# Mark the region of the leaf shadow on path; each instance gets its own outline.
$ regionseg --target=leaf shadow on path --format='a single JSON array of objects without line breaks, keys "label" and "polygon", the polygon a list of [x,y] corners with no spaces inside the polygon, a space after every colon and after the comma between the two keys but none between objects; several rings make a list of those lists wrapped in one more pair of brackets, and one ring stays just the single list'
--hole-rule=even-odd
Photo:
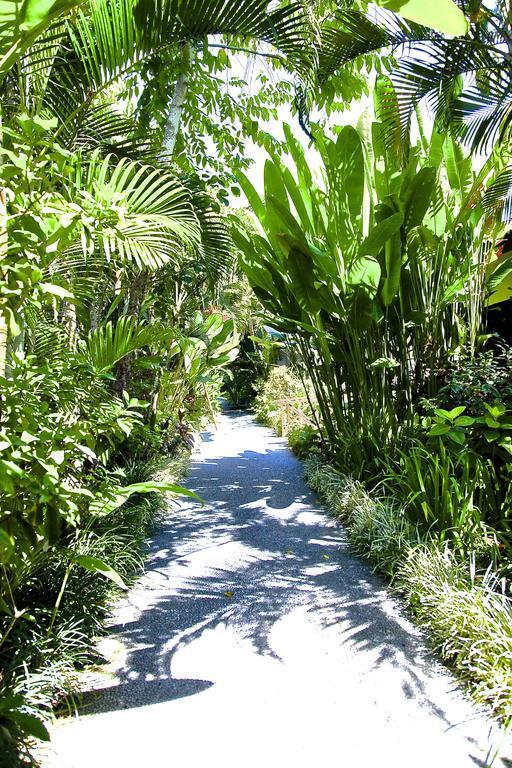
[{"label": "leaf shadow on path", "polygon": [[[119,685],[83,694],[82,714],[105,712],[169,701],[201,693],[217,683],[210,679],[173,677],[173,659],[178,652],[201,638],[206,631],[228,626],[242,639],[249,642],[255,654],[284,663],[271,637],[277,623],[297,610],[305,610],[327,632],[339,624],[340,645],[347,643],[356,652],[370,653],[374,669],[384,664],[396,668],[404,698],[417,700],[450,729],[454,724],[425,687],[422,671],[433,666],[421,635],[413,631],[393,603],[383,596],[385,584],[350,548],[342,529],[327,519],[315,494],[304,484],[302,464],[291,454],[280,439],[272,438],[265,450],[243,450],[224,456],[210,455],[211,447],[192,463],[187,486],[204,498],[204,508],[186,500],[173,508],[155,528],[150,540],[146,571],[131,595],[121,601],[111,632],[127,649],[122,667],[116,670]],[[227,417],[233,424],[251,418],[230,413]],[[485,765],[474,755],[474,765]]]}]

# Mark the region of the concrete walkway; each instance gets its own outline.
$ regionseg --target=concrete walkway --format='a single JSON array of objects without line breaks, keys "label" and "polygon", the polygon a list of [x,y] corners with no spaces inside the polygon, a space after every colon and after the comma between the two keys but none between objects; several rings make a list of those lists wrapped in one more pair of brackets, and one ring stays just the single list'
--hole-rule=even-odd
[{"label": "concrete walkway", "polygon": [[[343,531],[330,520],[303,481],[301,465],[278,438],[247,415],[223,414],[218,429],[207,434],[192,464],[188,485],[206,500],[203,509],[187,502],[171,509],[152,536],[147,571],[128,596],[117,604],[110,637],[101,644],[111,661],[106,673],[90,682],[95,691],[85,697],[83,716],[60,723],[53,731],[52,750],[45,763],[49,768],[217,768],[280,768],[310,766],[409,768],[472,768],[485,765],[498,735],[464,698],[450,676],[429,659],[422,639],[367,565],[351,553]],[[512,761],[498,757],[495,766],[512,766]]]}]

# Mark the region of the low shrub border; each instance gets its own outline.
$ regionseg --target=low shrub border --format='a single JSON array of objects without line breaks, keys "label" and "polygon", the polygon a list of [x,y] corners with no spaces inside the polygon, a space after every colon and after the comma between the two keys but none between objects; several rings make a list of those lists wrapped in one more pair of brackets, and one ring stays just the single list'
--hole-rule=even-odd
[{"label": "low shrub border", "polygon": [[[62,601],[49,630],[47,618],[54,608],[55,598],[62,583],[66,560],[57,546],[32,565],[20,588],[19,601],[30,603],[33,620],[19,623],[2,649],[3,659],[9,659],[0,676],[0,697],[3,703],[16,705],[23,698],[24,709],[17,714],[20,726],[18,733],[12,727],[12,721],[4,723],[0,712],[0,768],[13,768],[24,765],[34,765],[31,742],[23,728],[26,716],[41,724],[41,738],[44,738],[44,723],[50,721],[56,709],[72,712],[80,695],[80,670],[99,661],[96,649],[97,640],[106,632],[105,621],[112,603],[122,591],[111,581],[88,571],[74,569],[67,581]],[[127,586],[133,583],[144,567],[147,534],[167,506],[164,494],[154,493],[133,496],[81,540],[81,553],[91,557],[105,558]],[[124,467],[128,482],[142,482],[153,479],[177,482],[186,475],[190,460],[190,452],[184,448],[168,459],[148,460],[133,460]]]},{"label": "low shrub border", "polygon": [[499,591],[495,576],[489,570],[480,574],[472,562],[461,562],[447,546],[433,540],[427,540],[407,518],[403,507],[394,502],[372,499],[361,483],[343,475],[317,457],[311,457],[305,461],[305,476],[310,487],[318,493],[331,513],[343,523],[355,551],[371,561],[375,568],[390,578],[393,588],[401,594],[417,623],[426,630],[434,646],[444,661],[458,676],[478,704],[484,705],[508,727],[512,725],[512,601]]}]

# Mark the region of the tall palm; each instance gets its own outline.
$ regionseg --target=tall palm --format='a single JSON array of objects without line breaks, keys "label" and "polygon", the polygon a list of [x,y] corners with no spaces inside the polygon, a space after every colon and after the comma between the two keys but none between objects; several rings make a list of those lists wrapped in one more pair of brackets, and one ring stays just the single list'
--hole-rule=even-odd
[{"label": "tall palm", "polygon": [[[205,195],[196,190],[186,191],[187,181],[174,179],[170,168],[158,171],[132,165],[142,159],[155,164],[160,151],[150,136],[141,140],[134,120],[119,112],[112,87],[157,52],[190,43],[197,45],[209,35],[229,34],[266,41],[296,70],[305,73],[313,54],[304,42],[312,27],[302,5],[297,2],[269,11],[269,0],[225,0],[219,3],[204,3],[197,0],[97,0],[79,5],[72,15],[66,13],[73,4],[54,3],[47,15],[38,19],[27,33],[25,22],[12,30],[0,24],[0,44],[11,51],[4,62],[2,87],[4,123],[21,111],[55,120],[54,139],[76,154],[76,173],[60,180],[64,207],[76,201],[98,221],[98,232],[90,239],[87,263],[77,253],[84,238],[80,234],[75,247],[68,248],[52,265],[57,282],[71,279],[74,291],[82,284],[90,292],[95,269],[102,261],[103,285],[120,283],[119,262],[128,281],[136,281],[134,289],[141,296],[148,281],[137,276],[137,270],[152,271],[179,257],[180,251],[192,249],[200,261],[207,261],[207,274],[216,275],[231,258],[226,226]],[[128,305],[134,312],[141,303],[132,296]],[[36,18],[28,0],[22,10]],[[127,154],[131,162],[118,161]]]},{"label": "tall palm", "polygon": [[235,35],[240,39],[256,39],[270,44],[276,49],[284,64],[305,77],[312,68],[315,54],[310,43],[314,28],[302,5],[297,2],[269,11],[269,0],[225,0],[219,3],[206,3],[195,0],[180,2],[175,0],[98,0],[84,4],[72,17],[55,20],[37,41],[22,56],[18,63],[4,79],[4,92],[19,90],[20,99],[30,110],[46,108],[59,118],[59,140],[87,145],[106,144],[136,131],[136,126],[112,107],[110,90],[116,82],[137,70],[143,63],[167,49],[176,50],[176,57],[181,55],[175,46],[199,45],[211,35]]}]

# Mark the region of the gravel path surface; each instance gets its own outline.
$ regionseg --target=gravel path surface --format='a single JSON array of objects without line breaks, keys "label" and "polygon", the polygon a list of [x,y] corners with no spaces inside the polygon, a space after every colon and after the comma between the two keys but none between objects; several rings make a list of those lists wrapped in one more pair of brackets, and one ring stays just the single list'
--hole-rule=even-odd
[{"label": "gravel path surface", "polygon": [[[187,485],[205,498],[204,508],[185,502],[171,509],[151,537],[147,572],[116,607],[110,636],[101,646],[111,662],[85,698],[82,716],[56,725],[45,765],[49,768],[202,768],[336,766],[343,768],[472,768],[485,765],[499,735],[458,690],[452,678],[430,659],[422,639],[369,567],[351,553],[343,531],[326,516],[316,496],[304,485],[302,467],[279,438],[244,414],[223,414],[217,430],[205,434],[200,451],[195,455]],[[497,758],[496,767],[512,766],[512,759]]]}]

